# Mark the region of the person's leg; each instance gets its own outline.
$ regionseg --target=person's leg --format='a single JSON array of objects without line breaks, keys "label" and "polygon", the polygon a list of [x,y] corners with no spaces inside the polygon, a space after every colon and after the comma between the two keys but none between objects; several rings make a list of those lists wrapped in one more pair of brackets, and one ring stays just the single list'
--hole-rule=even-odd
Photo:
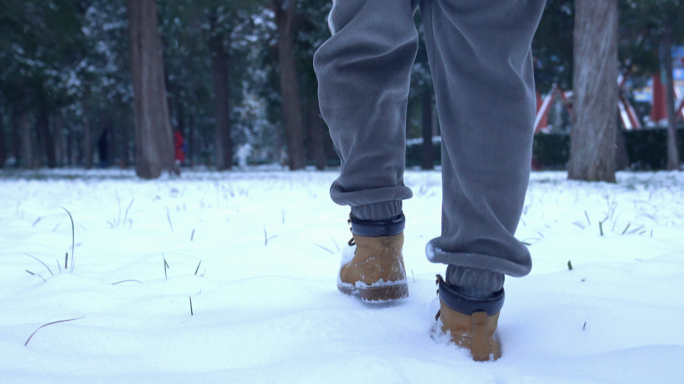
[{"label": "person's leg", "polygon": [[[471,284],[478,282],[473,274],[480,270],[520,277],[530,273],[531,263],[529,251],[514,235],[520,219],[530,173],[536,101],[531,50],[531,43],[545,4],[545,0],[423,0],[422,12],[442,134],[443,194],[442,235],[428,243],[427,254],[429,261],[463,267],[450,269],[447,278]],[[492,274],[488,279],[494,281],[493,289],[503,284],[503,280]],[[467,274],[465,267],[474,270]]]},{"label": "person's leg", "polygon": [[408,287],[402,255],[404,222],[401,201],[412,196],[411,190],[404,185],[403,178],[405,163],[405,123],[410,81],[410,71],[417,53],[418,37],[413,20],[413,6],[417,0],[337,0],[328,19],[333,36],[315,53],[314,66],[319,82],[319,99],[322,116],[327,123],[336,149],[342,161],[341,174],[331,187],[331,198],[338,204],[351,206],[350,222],[353,238],[345,249],[338,279],[338,289],[344,293],[359,296],[362,300],[372,302],[400,299],[408,296]]},{"label": "person's leg", "polygon": [[531,269],[531,259],[528,249],[514,237],[521,215],[530,173],[536,97],[535,98],[531,43],[545,4],[545,0],[422,0],[421,7],[442,135],[443,208],[441,236],[427,243],[426,254],[431,262],[448,264],[445,282],[439,279],[442,331],[450,331],[455,342],[470,349],[476,360],[496,359],[500,354],[499,344],[493,337],[504,298],[504,275],[518,277],[527,275]]},{"label": "person's leg", "polygon": [[398,217],[401,213],[401,201],[412,196],[411,190],[403,184],[405,161],[405,123],[410,81],[410,72],[417,52],[418,36],[413,23],[412,0],[337,0],[328,19],[333,35],[315,54],[314,66],[319,82],[319,99],[322,116],[330,128],[331,136],[342,162],[341,174],[331,187],[331,197],[338,205],[351,205],[353,216],[360,219],[377,221]]}]

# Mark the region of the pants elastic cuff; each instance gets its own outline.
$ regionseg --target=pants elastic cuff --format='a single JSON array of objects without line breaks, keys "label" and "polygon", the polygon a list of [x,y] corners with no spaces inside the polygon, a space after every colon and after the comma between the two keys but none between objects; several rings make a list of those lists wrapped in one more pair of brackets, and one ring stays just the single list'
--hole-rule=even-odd
[{"label": "pants elastic cuff", "polygon": [[351,209],[352,215],[358,219],[370,221],[385,221],[389,219],[392,219],[398,216],[402,213],[402,201],[391,201],[387,202],[375,203],[366,205],[352,206]]},{"label": "pants elastic cuff", "polygon": [[476,298],[482,298],[487,297],[493,293],[500,291],[503,287],[505,279],[504,275],[500,273],[487,270],[453,265],[448,265],[446,273],[446,280],[450,285],[459,287],[465,295]]}]

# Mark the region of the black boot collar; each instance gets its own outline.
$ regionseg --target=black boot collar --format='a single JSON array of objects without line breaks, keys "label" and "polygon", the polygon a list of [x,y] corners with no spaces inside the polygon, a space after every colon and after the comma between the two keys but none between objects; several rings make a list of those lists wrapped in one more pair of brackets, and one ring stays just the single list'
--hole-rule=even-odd
[{"label": "black boot collar", "polygon": [[356,218],[352,216],[350,217],[351,223],[351,227],[353,234],[366,237],[372,237],[395,236],[403,232],[405,227],[405,217],[403,213],[402,214],[392,219],[385,221],[369,221]]},{"label": "black boot collar", "polygon": [[450,286],[438,275],[439,298],[450,308],[455,311],[467,315],[471,315],[477,312],[486,312],[489,317],[499,313],[503,306],[505,298],[505,292],[503,288],[499,291],[495,293],[493,297],[486,299],[473,299],[462,294],[458,291],[458,287]]}]

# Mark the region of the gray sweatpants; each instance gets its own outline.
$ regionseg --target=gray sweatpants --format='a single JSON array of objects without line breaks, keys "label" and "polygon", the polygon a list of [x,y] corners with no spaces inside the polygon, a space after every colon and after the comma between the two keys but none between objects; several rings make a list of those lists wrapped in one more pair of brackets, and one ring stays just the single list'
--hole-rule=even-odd
[{"label": "gray sweatpants", "polygon": [[[514,237],[522,212],[530,172],[536,97],[534,87],[531,41],[540,19],[546,0],[421,0],[420,4],[442,135],[443,210],[441,236],[430,241],[426,249],[429,261],[523,277],[531,271],[530,251]],[[412,17],[418,0],[336,0],[329,20],[333,36],[316,51],[314,65],[319,81],[319,96],[322,116],[329,126],[332,138],[342,162],[341,174],[331,187],[331,197],[338,204],[352,206],[353,213],[363,219],[380,220],[401,214],[401,200],[412,198],[412,192],[403,182],[405,162],[405,124],[411,71],[418,47],[418,36]]]}]

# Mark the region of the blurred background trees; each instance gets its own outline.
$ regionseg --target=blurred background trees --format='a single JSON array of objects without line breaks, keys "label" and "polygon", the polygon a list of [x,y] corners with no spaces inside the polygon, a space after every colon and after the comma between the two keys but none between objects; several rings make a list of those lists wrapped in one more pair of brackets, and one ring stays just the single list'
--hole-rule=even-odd
[{"label": "blurred background trees", "polygon": [[633,75],[654,75],[665,85],[665,105],[667,117],[667,170],[676,170],[680,168],[680,157],[677,144],[677,126],[675,111],[678,99],[675,94],[674,73],[672,52],[678,46],[684,44],[684,0],[625,0],[620,10],[626,45],[625,56]]},{"label": "blurred background trees", "polygon": [[[125,2],[109,0],[0,0],[0,166],[27,168],[73,166],[86,167],[135,166],[140,176],[153,177],[172,166],[174,131],[183,137],[187,165],[226,170],[238,164],[282,164],[293,170],[311,166],[321,169],[339,164],[325,124],[318,111],[317,84],[312,65],[313,52],[329,37],[326,18],[331,6],[331,0],[150,0]],[[569,102],[576,103],[573,114],[555,106],[549,118],[552,131],[573,132],[570,166],[584,162],[584,170],[596,166],[595,154],[605,155],[605,165],[615,158],[610,131],[617,131],[617,142],[623,139],[621,126],[609,127],[618,115],[616,93],[598,85],[597,75],[587,65],[606,69],[604,81],[617,72],[629,81],[619,92],[634,102],[642,120],[650,111],[635,99],[632,92],[656,78],[663,82],[666,95],[667,118],[659,132],[666,133],[667,169],[680,168],[677,132],[682,123],[677,114],[678,98],[673,87],[679,63],[669,55],[684,43],[683,0],[549,0],[534,43],[535,77],[540,98],[556,87],[569,91],[579,86]],[[430,169],[439,162],[439,122],[435,113],[431,78],[423,45],[412,72],[407,127],[409,165]],[[589,32],[586,40],[576,38],[576,22],[586,22],[593,12],[582,12],[582,6],[598,6],[610,2],[618,17],[609,58],[600,52],[575,50],[578,45],[589,47],[602,35]],[[609,165],[599,177],[597,169],[575,178],[611,180],[615,174]],[[597,97],[604,106],[601,119],[587,108],[596,106]],[[134,17],[136,9],[148,6],[145,20]],[[422,37],[419,11],[414,19]],[[593,20],[597,27],[606,27],[605,20]],[[592,89],[607,92],[592,95]],[[635,147],[629,138],[626,147]],[[660,121],[644,125],[659,126]]]}]

